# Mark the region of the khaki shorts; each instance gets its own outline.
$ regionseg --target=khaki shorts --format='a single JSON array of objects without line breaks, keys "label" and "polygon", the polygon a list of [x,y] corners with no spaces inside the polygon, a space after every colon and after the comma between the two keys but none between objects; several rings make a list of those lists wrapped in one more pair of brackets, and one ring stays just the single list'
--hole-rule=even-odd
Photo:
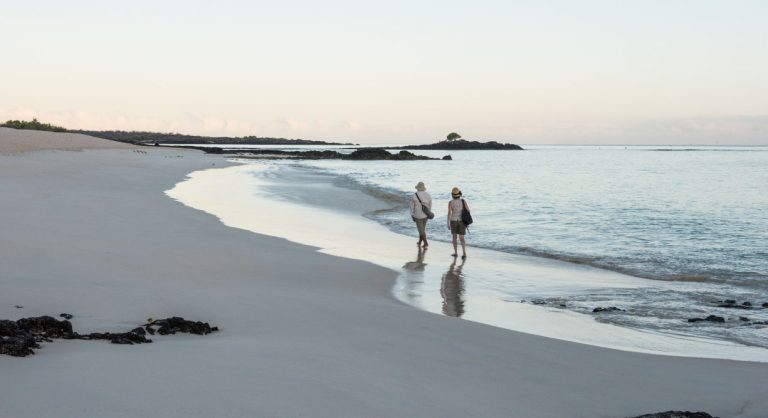
[{"label": "khaki shorts", "polygon": [[450,226],[451,232],[452,234],[465,235],[466,233],[466,227],[463,222],[459,221],[450,221]]},{"label": "khaki shorts", "polygon": [[416,219],[415,221],[417,228],[419,234],[422,235],[426,234],[426,230],[425,229],[427,221],[427,217],[422,219]]}]

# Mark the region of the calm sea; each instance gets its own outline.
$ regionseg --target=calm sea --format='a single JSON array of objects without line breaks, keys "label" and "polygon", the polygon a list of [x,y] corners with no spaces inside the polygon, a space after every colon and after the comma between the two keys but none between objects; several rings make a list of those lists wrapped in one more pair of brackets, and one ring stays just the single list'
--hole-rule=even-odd
[{"label": "calm sea", "polygon": [[[371,261],[401,272],[393,293],[403,301],[426,310],[532,333],[592,344],[640,351],[733,358],[767,359],[768,338],[768,147],[755,147],[552,146],[527,148],[523,151],[451,151],[452,161],[348,161],[334,160],[278,161],[242,160],[245,165],[200,171],[168,193],[174,198],[220,217],[226,224],[319,247],[332,254]],[[475,217],[466,239],[472,247],[467,262],[451,262],[449,246],[433,242],[451,240],[444,222],[452,186],[461,187]],[[415,252],[416,232],[406,206],[418,181],[424,181],[433,198],[437,218],[427,224],[428,234],[433,243],[428,253]],[[724,322],[687,320],[711,315],[722,317]],[[416,151],[424,155],[442,158],[446,151]],[[735,343],[749,352],[731,355]],[[596,307],[617,308],[608,312],[592,312]]]},{"label": "calm sea", "polygon": [[[435,202],[436,220],[427,225],[431,239],[449,241],[444,220],[452,186],[460,187],[471,206],[475,220],[466,239],[473,245],[510,253],[520,253],[586,264],[652,280],[687,282],[679,291],[643,289],[608,295],[597,292],[571,299],[567,306],[585,311],[599,302],[633,312],[629,315],[605,315],[600,320],[630,327],[689,332],[690,324],[680,324],[681,312],[690,312],[688,316],[716,314],[734,318],[735,308],[717,308],[718,300],[735,299],[738,305],[748,301],[754,308],[739,310],[740,316],[751,321],[768,320],[768,309],[759,309],[768,299],[768,147],[748,147],[552,146],[526,147],[526,151],[450,151],[453,161],[305,161],[300,165],[338,176],[337,185],[360,189],[392,203],[390,208],[364,214],[397,232],[414,236],[415,230],[404,206],[418,181],[424,181]],[[715,323],[701,323],[701,334],[768,348],[768,335],[738,318],[740,329]],[[445,151],[420,151],[416,153],[438,157],[449,153]]]}]

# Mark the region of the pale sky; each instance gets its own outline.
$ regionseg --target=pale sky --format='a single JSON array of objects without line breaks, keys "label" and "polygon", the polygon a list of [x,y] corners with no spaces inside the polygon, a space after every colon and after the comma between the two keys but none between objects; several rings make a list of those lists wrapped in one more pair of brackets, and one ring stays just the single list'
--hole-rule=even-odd
[{"label": "pale sky", "polygon": [[0,120],[34,117],[70,128],[144,130],[207,135],[254,135],[370,143],[432,143],[454,130],[469,139],[535,144],[768,144],[768,0],[520,1],[234,1],[0,1]]}]

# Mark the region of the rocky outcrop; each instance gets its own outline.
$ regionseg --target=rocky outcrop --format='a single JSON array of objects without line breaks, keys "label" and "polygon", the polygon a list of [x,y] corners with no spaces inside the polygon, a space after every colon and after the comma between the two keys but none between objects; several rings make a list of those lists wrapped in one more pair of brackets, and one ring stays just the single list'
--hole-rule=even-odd
[{"label": "rocky outcrop", "polygon": [[624,311],[625,310],[615,307],[611,306],[613,307],[602,308],[604,307],[597,307],[592,310],[593,313],[610,312]]},{"label": "rocky outcrop", "polygon": [[688,319],[688,322],[694,323],[703,321],[719,323],[724,323],[725,319],[722,317],[714,315],[710,315],[705,318],[692,318]]},{"label": "rocky outcrop", "polygon": [[718,418],[704,412],[677,411],[664,411],[666,412],[661,412],[641,415],[633,418]]},{"label": "rocky outcrop", "polygon": [[347,155],[340,154],[342,155],[341,159],[350,160],[427,160],[434,159],[429,157],[416,155],[410,152],[403,150],[395,154],[393,154],[382,148],[360,148]]},{"label": "rocky outcrop", "polygon": [[[135,344],[152,343],[151,339],[146,338],[147,333],[164,335],[175,334],[179,332],[200,335],[205,335],[219,330],[217,326],[212,327],[207,323],[186,320],[180,317],[173,317],[157,320],[150,319],[147,323],[130,331],[121,333],[93,333],[81,335],[73,331],[72,324],[67,320],[58,320],[50,316],[23,318],[16,321],[0,320],[0,354],[21,357],[34,354],[33,349],[40,348],[39,342],[51,342],[55,339],[106,340],[114,344]],[[71,314],[60,314],[72,318]]]},{"label": "rocky outcrop", "polygon": [[412,145],[395,148],[398,149],[410,149],[443,150],[524,150],[519,145],[507,143],[501,143],[494,141],[485,142],[462,140],[464,139],[450,141],[446,140],[431,144],[419,145]]},{"label": "rocky outcrop", "polygon": [[297,151],[275,150],[233,149],[209,148],[198,147],[198,149],[211,153],[222,154],[235,154],[242,158],[273,159],[330,159],[353,160],[436,160],[438,159],[414,154],[408,151],[402,150],[394,154],[382,148],[359,148],[348,154],[346,154],[331,150],[317,151]]}]

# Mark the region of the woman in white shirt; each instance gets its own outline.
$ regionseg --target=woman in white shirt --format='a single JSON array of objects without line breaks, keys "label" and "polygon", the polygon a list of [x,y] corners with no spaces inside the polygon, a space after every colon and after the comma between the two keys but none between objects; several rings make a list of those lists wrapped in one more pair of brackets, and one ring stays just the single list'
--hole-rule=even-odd
[{"label": "woman in white shirt", "polygon": [[420,181],[415,187],[417,191],[412,197],[409,202],[411,216],[416,224],[419,235],[419,240],[417,244],[419,246],[427,247],[428,243],[426,235],[426,225],[428,217],[422,209],[422,205],[426,206],[430,211],[432,207],[432,198],[426,191],[424,183]]}]

